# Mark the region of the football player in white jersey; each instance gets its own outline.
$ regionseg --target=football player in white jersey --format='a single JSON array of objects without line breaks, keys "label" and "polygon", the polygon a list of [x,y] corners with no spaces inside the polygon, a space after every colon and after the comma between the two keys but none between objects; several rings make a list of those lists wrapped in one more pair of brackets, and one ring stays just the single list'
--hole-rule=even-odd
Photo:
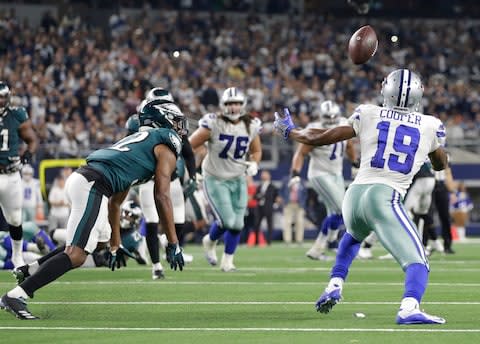
[{"label": "football player in white jersey", "polygon": [[447,168],[447,156],[440,142],[445,136],[445,127],[438,119],[418,112],[423,94],[423,87],[419,76],[407,69],[398,69],[389,74],[382,83],[383,106],[367,104],[358,106],[345,125],[329,129],[306,128],[296,130],[287,108],[284,115],[275,114],[274,128],[286,138],[310,145],[325,145],[346,140],[358,136],[360,140],[361,163],[358,173],[345,195],[342,210],[347,232],[340,241],[335,263],[332,269],[330,282],[316,303],[317,312],[328,313],[341,298],[341,292],[351,264],[357,253],[361,242],[371,231],[375,231],[381,243],[395,258],[405,272],[405,288],[402,301],[396,319],[396,324],[444,324],[446,319],[430,315],[420,310],[419,305],[426,289],[429,272],[429,266],[422,243],[415,225],[408,216],[402,200],[413,178],[428,156],[435,171]]},{"label": "football player in white jersey", "polygon": [[246,111],[247,100],[243,92],[233,86],[224,91],[220,101],[221,113],[217,114],[211,113],[204,116],[199,122],[199,128],[188,138],[195,152],[207,143],[207,154],[202,164],[202,169],[204,177],[203,185],[205,194],[216,219],[211,226],[209,233],[202,239],[207,261],[212,265],[217,265],[216,246],[217,240],[224,234],[225,247],[221,262],[221,270],[227,272],[236,270],[233,259],[240,237],[240,233],[244,225],[244,216],[247,206],[247,194],[246,175],[256,175],[258,171],[258,164],[261,159],[262,150],[259,134],[261,127],[261,121],[256,118],[252,118]]},{"label": "football player in white jersey", "polygon": [[[326,205],[327,215],[321,225],[320,231],[313,245],[306,253],[307,257],[319,260],[328,258],[325,254],[327,243],[336,241],[338,233],[338,229],[343,223],[343,219],[341,214],[341,210],[345,189],[343,174],[343,157],[346,152],[351,162],[356,160],[353,142],[350,140],[323,146],[313,146],[301,143],[298,146],[292,160],[292,176],[291,183],[300,180],[300,172],[304,162],[305,156],[310,155],[310,159],[307,176],[320,201]],[[340,115],[340,107],[334,102],[328,100],[321,103],[318,113],[317,120],[309,124],[306,128],[331,128],[336,126],[347,125],[348,120]]]}]

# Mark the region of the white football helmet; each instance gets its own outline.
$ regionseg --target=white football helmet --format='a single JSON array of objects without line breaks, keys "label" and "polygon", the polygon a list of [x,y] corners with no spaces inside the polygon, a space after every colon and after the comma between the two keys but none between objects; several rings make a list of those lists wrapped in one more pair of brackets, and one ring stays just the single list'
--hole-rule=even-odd
[{"label": "white football helmet", "polygon": [[142,215],[142,210],[134,201],[130,200],[123,203],[121,207],[120,223],[120,227],[125,229],[134,228],[136,229],[140,224],[141,219]]},{"label": "white football helmet", "polygon": [[[220,107],[222,111],[222,115],[230,120],[235,121],[246,114],[246,109],[247,101],[246,97],[242,91],[235,87],[230,87],[225,90],[222,95],[220,102]],[[233,109],[227,105],[231,104],[233,103],[241,104],[240,110],[236,112],[233,112]]]},{"label": "white football helmet", "polygon": [[402,110],[419,111],[424,89],[419,75],[407,69],[399,69],[392,72],[383,80],[381,93],[384,99],[383,106],[390,108],[398,109]]},{"label": "white football helmet", "polygon": [[334,102],[330,100],[326,100],[328,101],[324,101],[320,104],[319,111],[320,119],[322,123],[326,126],[333,126],[337,124],[338,124],[340,116],[340,106]]}]

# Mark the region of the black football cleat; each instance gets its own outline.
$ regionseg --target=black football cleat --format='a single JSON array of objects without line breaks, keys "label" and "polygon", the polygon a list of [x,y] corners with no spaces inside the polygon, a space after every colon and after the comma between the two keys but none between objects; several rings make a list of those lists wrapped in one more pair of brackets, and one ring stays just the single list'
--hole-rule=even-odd
[{"label": "black football cleat", "polygon": [[26,301],[22,297],[16,298],[10,297],[6,294],[1,297],[0,304],[0,309],[4,309],[14,315],[19,319],[24,320],[35,320],[39,318],[31,314],[27,307]]},{"label": "black football cleat", "polygon": [[30,276],[28,265],[22,265],[24,266],[17,267],[12,270],[12,273],[17,281],[17,284],[20,284]]}]

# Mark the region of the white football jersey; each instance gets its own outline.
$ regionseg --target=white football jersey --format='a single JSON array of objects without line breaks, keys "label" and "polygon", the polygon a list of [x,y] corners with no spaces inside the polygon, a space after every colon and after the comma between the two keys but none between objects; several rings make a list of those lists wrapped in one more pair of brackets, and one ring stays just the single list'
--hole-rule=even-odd
[{"label": "white football jersey", "polygon": [[[342,141],[334,144],[315,147],[310,153],[310,159],[307,176],[310,179],[322,175],[328,174],[339,175],[343,175],[343,161],[346,145],[346,141]],[[313,122],[308,125],[307,128],[324,128],[321,122]],[[348,125],[348,119],[341,117],[338,125],[343,126]]]},{"label": "white football jersey", "polygon": [[228,179],[244,175],[246,171],[246,166],[241,162],[245,162],[249,147],[253,139],[258,135],[261,130],[261,122],[258,118],[253,118],[250,124],[250,129],[248,132],[244,122],[241,121],[235,124],[224,120],[215,114],[211,113],[202,117],[199,122],[199,126],[209,129],[211,131],[210,138],[207,143],[207,154],[202,164],[202,168],[205,173],[224,179]]},{"label": "white football jersey", "polygon": [[414,176],[423,164],[430,153],[436,150],[444,141],[446,135],[444,126],[441,121],[434,117],[415,112],[400,112],[393,109],[371,105],[361,105],[355,111],[348,121],[355,131],[360,140],[361,160],[360,168],[356,177],[352,184],[371,184],[376,183],[385,184],[395,189],[403,196],[410,185]]}]

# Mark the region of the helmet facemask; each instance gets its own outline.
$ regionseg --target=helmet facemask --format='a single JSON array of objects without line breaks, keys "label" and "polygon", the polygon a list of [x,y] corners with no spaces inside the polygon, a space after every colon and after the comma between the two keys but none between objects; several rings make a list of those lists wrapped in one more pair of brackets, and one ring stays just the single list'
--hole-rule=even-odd
[{"label": "helmet facemask", "polygon": [[236,121],[242,117],[246,114],[246,107],[247,101],[245,95],[241,91],[234,87],[230,87],[223,92],[220,102],[220,107],[222,111],[222,115],[226,118],[231,121]]},{"label": "helmet facemask", "polygon": [[340,118],[340,107],[335,102],[328,100],[321,103],[319,113],[320,111],[320,119],[322,124],[326,127],[333,127],[337,125],[338,125]]}]

